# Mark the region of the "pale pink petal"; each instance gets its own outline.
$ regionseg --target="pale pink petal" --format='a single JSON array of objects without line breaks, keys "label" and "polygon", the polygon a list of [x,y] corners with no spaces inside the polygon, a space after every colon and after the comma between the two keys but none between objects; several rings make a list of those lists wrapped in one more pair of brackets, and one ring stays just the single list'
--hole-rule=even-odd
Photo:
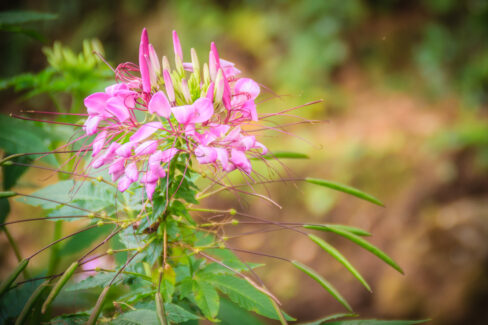
[{"label": "pale pink petal", "polygon": [[130,137],[130,141],[133,142],[138,142],[143,140],[147,138],[157,131],[157,130],[162,128],[163,127],[161,123],[157,121],[153,121],[155,122],[150,122],[143,125]]},{"label": "pale pink petal", "polygon": [[228,131],[230,128],[230,126],[223,124],[221,125],[214,126],[210,128],[210,133],[211,133],[217,137],[221,137],[225,135]]},{"label": "pale pink petal", "polygon": [[190,62],[183,62],[183,67],[185,71],[193,72],[193,64]]},{"label": "pale pink petal", "polygon": [[243,147],[244,147],[244,151],[250,150],[250,149],[255,147],[255,142],[256,144],[255,137],[253,136],[245,136],[240,139],[240,142]]},{"label": "pale pink petal", "polygon": [[249,94],[250,98],[250,99],[254,99],[258,96],[260,92],[260,88],[258,84],[253,80],[248,78],[242,78],[238,79],[235,85],[234,90],[236,94],[243,93]]},{"label": "pale pink petal", "polygon": [[166,92],[170,101],[173,102],[175,101],[175,96],[173,84],[169,73],[168,70],[163,70],[163,76]]},{"label": "pale pink petal", "polygon": [[121,192],[123,192],[128,189],[131,184],[134,183],[126,176],[122,176],[124,177],[121,177],[118,183],[118,190]]},{"label": "pale pink petal", "polygon": [[86,133],[86,134],[91,135],[95,134],[97,132],[98,126],[100,122],[103,119],[99,116],[90,116],[85,122],[83,128]]},{"label": "pale pink petal", "polygon": [[100,92],[99,92],[92,94],[85,98],[84,101],[84,105],[86,106],[88,114],[91,115],[103,115],[105,111],[106,103],[106,102],[110,97],[108,94]]},{"label": "pale pink petal", "polygon": [[127,158],[131,156],[133,147],[138,143],[134,142],[127,142],[119,147],[116,151],[116,154],[122,157]]},{"label": "pale pink petal", "polygon": [[171,114],[171,106],[167,98],[163,92],[162,91],[158,91],[158,92],[154,94],[149,102],[148,107],[148,109],[149,113],[158,115],[165,118],[169,118]]},{"label": "pale pink petal", "polygon": [[147,196],[149,200],[152,200],[153,195],[155,190],[157,186],[157,182],[152,182],[154,183],[146,183],[145,186]]},{"label": "pale pink petal", "polygon": [[181,45],[177,32],[174,29],[173,32],[173,41],[175,56],[178,56],[182,62],[183,58],[183,57]]},{"label": "pale pink petal", "polygon": [[217,155],[217,159],[221,164],[223,169],[227,171],[228,171],[229,167],[233,165],[231,164],[229,164],[229,157],[227,150],[223,148],[215,148]]},{"label": "pale pink petal", "polygon": [[116,96],[118,97],[113,97],[107,100],[107,108],[105,109],[111,113],[121,122],[123,122],[130,118],[130,114],[128,109],[125,104],[125,99],[124,97],[120,97]]},{"label": "pale pink petal", "polygon": [[137,168],[137,166],[135,162],[128,164],[125,169],[125,176],[131,180],[132,182],[136,182],[139,178],[139,172]]},{"label": "pale pink petal", "polygon": [[193,105],[182,105],[184,106],[180,106],[172,107],[171,110],[176,120],[181,124],[186,125],[190,123],[192,119],[195,109]]},{"label": "pale pink petal", "polygon": [[268,150],[267,147],[266,147],[261,143],[256,141],[255,144],[254,148],[262,149],[261,150],[261,154],[263,155],[267,154]]},{"label": "pale pink petal", "polygon": [[113,162],[109,168],[108,172],[112,177],[112,181],[116,181],[118,179],[124,174],[124,169],[125,171],[124,165],[125,159],[123,158],[119,158]]},{"label": "pale pink petal", "polygon": [[214,94],[214,90],[215,86],[214,82],[211,82],[207,90],[206,97],[207,98],[211,101],[213,101]]},{"label": "pale pink petal", "polygon": [[118,83],[113,85],[112,85],[105,88],[105,92],[109,95],[112,96],[116,96],[123,95],[123,96],[134,93],[130,90],[127,84],[123,83]]},{"label": "pale pink petal", "polygon": [[153,153],[157,150],[158,142],[157,140],[149,140],[151,141],[146,141],[139,145],[135,150],[135,155],[138,156],[145,155],[149,155]]},{"label": "pale pink petal", "polygon": [[212,101],[211,101],[207,98],[200,98],[193,103],[194,111],[195,112],[192,117],[191,120],[192,123],[202,123],[207,121],[211,118],[214,113],[214,109]]},{"label": "pale pink petal", "polygon": [[139,65],[144,92],[149,93],[151,90],[151,85],[149,72],[149,68],[147,64],[147,58],[149,57],[149,53],[148,44],[149,44],[147,31],[145,27],[142,32],[140,45],[139,52]]},{"label": "pale pink petal", "polygon": [[92,144],[92,157],[96,156],[102,149],[105,143],[105,140],[107,135],[107,131],[103,131],[97,135],[94,140]]},{"label": "pale pink petal", "polygon": [[246,117],[254,121],[258,121],[258,117],[256,109],[256,104],[255,106],[254,100],[248,100],[250,101],[246,101],[242,108],[242,112],[243,110],[246,114]]},{"label": "pale pink petal", "polygon": [[168,162],[171,160],[172,160],[179,150],[175,148],[172,148],[162,151],[161,156],[161,161],[164,162]]},{"label": "pale pink petal", "polygon": [[245,173],[250,174],[252,170],[251,164],[244,152],[240,151],[241,150],[232,149],[231,152],[231,156],[230,161],[238,168],[244,171]]},{"label": "pale pink petal", "polygon": [[217,158],[217,152],[214,148],[202,146],[200,144],[195,150],[195,155],[197,159],[200,164],[206,164],[215,162]]}]

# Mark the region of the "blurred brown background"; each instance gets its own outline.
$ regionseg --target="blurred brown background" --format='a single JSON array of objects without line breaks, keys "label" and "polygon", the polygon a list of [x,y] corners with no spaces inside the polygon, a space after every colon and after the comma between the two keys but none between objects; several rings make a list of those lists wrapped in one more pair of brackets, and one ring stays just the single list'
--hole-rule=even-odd
[{"label": "blurred brown background", "polygon": [[[7,78],[23,72],[39,71],[47,65],[41,48],[58,40],[78,53],[84,39],[97,38],[103,43],[107,60],[113,64],[136,60],[141,28],[146,27],[157,52],[172,55],[171,30],[178,30],[184,50],[194,46],[202,57],[206,57],[210,40],[216,42],[223,57],[238,64],[244,73],[283,96],[262,103],[261,112],[277,111],[317,99],[324,99],[323,103],[297,110],[296,115],[328,121],[324,124],[292,127],[290,136],[269,132],[262,139],[270,149],[295,151],[307,154],[310,160],[287,160],[292,175],[320,177],[352,185],[378,197],[387,205],[381,208],[339,193],[303,184],[276,184],[268,186],[272,198],[284,206],[280,211],[260,201],[248,200],[247,208],[255,215],[289,221],[334,222],[361,227],[373,233],[372,242],[383,249],[403,267],[406,276],[400,275],[367,252],[335,237],[327,237],[361,272],[372,287],[373,294],[368,293],[344,268],[308,240],[281,232],[244,236],[233,242],[241,247],[296,259],[313,266],[335,284],[361,316],[384,318],[433,318],[432,324],[484,324],[488,323],[488,92],[488,2],[481,0],[403,1],[399,0],[257,1],[33,1],[2,1],[1,10],[33,10],[58,14],[56,19],[31,26],[45,37],[43,42],[18,33],[2,32],[0,40],[1,78]],[[242,255],[249,260],[265,261],[268,265],[258,271],[275,294],[284,301],[285,310],[302,320],[310,320],[343,310],[321,287],[285,263]],[[0,96],[2,112],[11,112],[27,108],[50,110],[50,98],[22,99],[22,94],[2,84]],[[48,240],[38,235],[53,231],[47,225],[35,224],[11,229],[26,253]],[[2,276],[16,262],[2,234],[0,258]],[[31,171],[23,179],[23,186],[44,182],[44,176]],[[16,204],[12,213],[19,216],[33,211]],[[233,196],[208,205],[230,207]],[[281,118],[282,123],[292,122],[294,118]],[[269,91],[261,98],[272,98]]]}]

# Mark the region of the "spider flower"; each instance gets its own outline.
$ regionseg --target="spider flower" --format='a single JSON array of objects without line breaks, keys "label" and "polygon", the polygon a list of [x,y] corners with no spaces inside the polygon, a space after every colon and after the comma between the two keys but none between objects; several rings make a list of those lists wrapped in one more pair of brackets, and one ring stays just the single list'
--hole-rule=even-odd
[{"label": "spider flower", "polygon": [[164,55],[160,64],[157,54],[150,43],[146,29],[143,29],[139,50],[139,65],[125,63],[118,66],[115,72],[117,83],[87,97],[84,101],[88,114],[83,130],[89,135],[95,135],[92,145],[92,161],[89,165],[94,168],[107,167],[113,181],[117,181],[119,191],[126,191],[132,183],[139,182],[145,186],[147,197],[151,199],[160,179],[167,175],[170,162],[181,152],[191,154],[201,165],[213,165],[217,171],[230,172],[237,169],[249,175],[253,170],[248,156],[264,155],[268,150],[254,136],[247,134],[241,126],[258,120],[255,101],[260,92],[260,87],[253,79],[239,77],[241,71],[236,68],[234,63],[221,59],[214,43],[210,45],[209,60],[202,68],[195,50],[191,49],[191,62],[183,62],[184,56],[178,34],[173,32],[175,65],[173,69]]}]

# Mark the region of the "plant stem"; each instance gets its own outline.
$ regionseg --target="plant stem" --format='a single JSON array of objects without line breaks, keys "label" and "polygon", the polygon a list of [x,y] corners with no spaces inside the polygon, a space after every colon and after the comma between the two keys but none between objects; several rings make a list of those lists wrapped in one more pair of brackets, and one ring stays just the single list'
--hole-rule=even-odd
[{"label": "plant stem", "polygon": [[[20,250],[15,240],[10,233],[6,227],[3,227],[3,231],[4,231],[11,246],[17,259],[19,262],[23,259],[21,255]],[[28,272],[27,269],[24,269],[23,272],[25,277],[28,278],[30,277]]]},{"label": "plant stem", "polygon": [[[56,266],[58,265],[59,259],[59,247],[55,245],[51,248],[51,252],[49,260],[48,270],[47,274],[53,274],[56,270]],[[62,235],[62,229],[63,221],[59,220],[55,222],[54,227],[53,241],[56,241],[60,239]]]}]

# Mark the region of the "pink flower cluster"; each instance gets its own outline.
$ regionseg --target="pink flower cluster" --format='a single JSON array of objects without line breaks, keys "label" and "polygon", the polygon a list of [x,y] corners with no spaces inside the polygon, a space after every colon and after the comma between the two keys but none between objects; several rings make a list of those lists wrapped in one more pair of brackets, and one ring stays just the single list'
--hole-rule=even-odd
[{"label": "pink flower cluster", "polygon": [[241,73],[233,63],[220,58],[214,43],[211,44],[208,63],[201,68],[195,51],[191,49],[191,62],[183,62],[183,55],[178,35],[173,31],[173,38],[175,57],[175,68],[171,69],[167,57],[162,57],[161,65],[153,47],[148,41],[147,32],[145,28],[142,33],[139,54],[139,66],[129,63],[119,65],[116,70],[116,76],[119,82],[106,88],[104,92],[95,93],[87,97],[84,102],[88,112],[88,117],[84,125],[85,132],[89,135],[97,135],[91,145],[93,161],[89,164],[95,169],[106,165],[113,181],[117,181],[119,191],[125,191],[132,183],[139,182],[144,184],[148,198],[151,199],[160,179],[166,176],[168,164],[179,152],[192,154],[200,164],[211,164],[220,170],[227,172],[238,169],[250,175],[252,168],[247,154],[261,155],[267,152],[265,147],[241,128],[243,124],[258,120],[255,101],[261,91],[259,85],[253,79],[236,77]]}]

